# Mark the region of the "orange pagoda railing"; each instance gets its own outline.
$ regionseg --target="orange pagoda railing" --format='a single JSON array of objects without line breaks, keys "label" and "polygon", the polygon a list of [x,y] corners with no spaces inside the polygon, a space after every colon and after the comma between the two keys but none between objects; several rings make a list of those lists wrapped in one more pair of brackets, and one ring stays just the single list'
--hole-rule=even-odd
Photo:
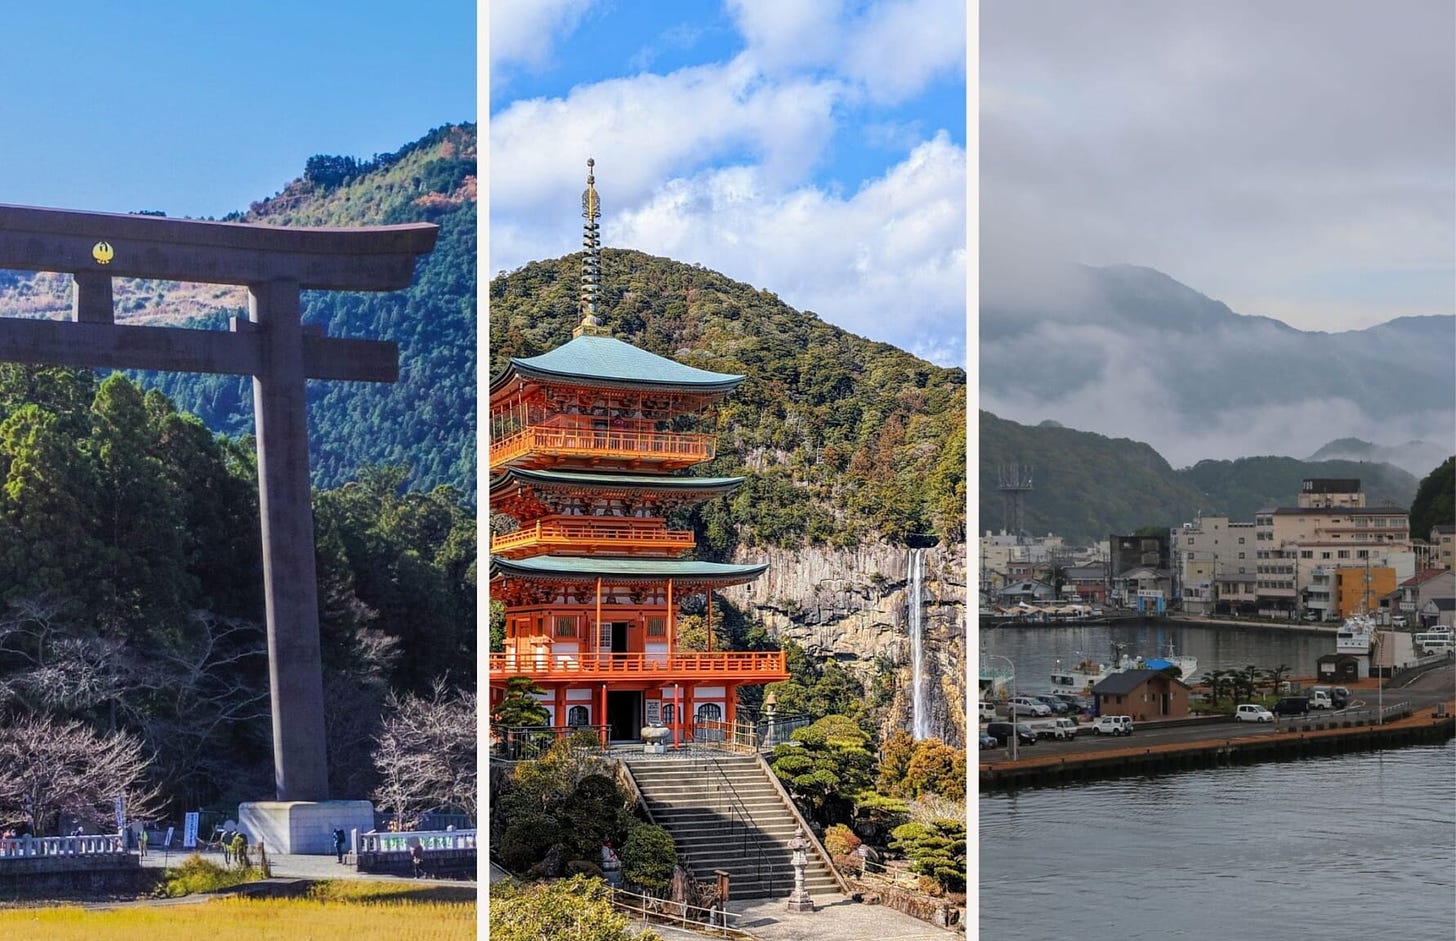
[{"label": "orange pagoda railing", "polygon": [[488,655],[489,674],[492,682],[521,674],[540,680],[588,680],[640,678],[669,680],[674,677],[711,679],[715,677],[751,682],[776,682],[787,678],[784,651],[730,651],[726,652],[618,653],[555,655],[544,653],[537,654],[493,653]]},{"label": "orange pagoda railing", "polygon": [[641,432],[533,427],[492,443],[490,454],[490,465],[498,466],[532,452],[564,458],[605,459],[687,466],[712,459],[715,452],[715,438],[710,435],[662,432]]},{"label": "orange pagoda railing", "polygon": [[673,552],[688,551],[695,547],[693,531],[669,531],[661,521],[653,523],[589,518],[568,520],[554,519],[542,520],[507,534],[492,536],[490,549],[492,553],[503,555],[528,548],[571,548],[587,551],[599,548],[610,552],[629,553],[634,549]]}]

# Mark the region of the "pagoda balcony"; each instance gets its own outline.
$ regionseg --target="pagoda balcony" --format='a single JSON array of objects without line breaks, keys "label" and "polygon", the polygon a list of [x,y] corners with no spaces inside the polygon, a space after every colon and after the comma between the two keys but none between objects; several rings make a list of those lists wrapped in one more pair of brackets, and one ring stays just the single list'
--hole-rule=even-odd
[{"label": "pagoda balcony", "polygon": [[679,555],[694,549],[695,539],[693,531],[669,531],[662,522],[632,521],[619,518],[557,517],[541,520],[510,533],[492,536],[490,549],[493,554],[511,557],[521,557],[543,553],[631,555]]},{"label": "pagoda balcony", "polygon": [[491,443],[490,456],[491,467],[499,467],[526,457],[541,465],[579,464],[594,465],[607,464],[627,467],[655,465],[665,469],[685,468],[712,459],[715,454],[715,436],[690,433],[555,428],[538,426],[529,428]]},{"label": "pagoda balcony", "polygon": [[540,682],[632,680],[655,682],[730,680],[739,683],[771,683],[788,679],[784,651],[727,651],[720,652],[626,653],[566,654],[490,653],[488,662],[490,683],[503,683],[508,677],[524,675]]}]

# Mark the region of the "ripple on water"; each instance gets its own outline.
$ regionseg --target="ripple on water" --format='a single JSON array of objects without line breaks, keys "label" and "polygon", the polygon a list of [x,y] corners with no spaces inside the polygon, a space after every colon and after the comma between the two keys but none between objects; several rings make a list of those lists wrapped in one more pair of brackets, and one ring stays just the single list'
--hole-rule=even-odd
[{"label": "ripple on water", "polygon": [[1075,788],[1033,790],[980,797],[979,861],[983,937],[1137,941],[1167,941],[1169,937],[1277,938],[1281,941],[1328,941],[1332,937],[1398,937],[1403,941],[1449,941],[1456,936],[1456,741],[1441,745],[1097,783]]}]

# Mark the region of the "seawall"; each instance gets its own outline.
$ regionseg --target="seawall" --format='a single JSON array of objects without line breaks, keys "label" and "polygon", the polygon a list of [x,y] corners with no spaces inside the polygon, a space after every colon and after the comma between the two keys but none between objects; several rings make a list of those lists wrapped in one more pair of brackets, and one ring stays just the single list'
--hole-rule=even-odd
[{"label": "seawall", "polygon": [[1216,727],[1210,726],[1208,739],[1141,747],[1132,746],[1079,755],[1036,757],[980,764],[979,789],[986,791],[1078,784],[1096,780],[1273,761],[1295,760],[1307,757],[1444,742],[1456,736],[1456,704],[1447,704],[1446,708],[1416,714],[1380,725],[1350,719],[1320,718],[1291,723],[1275,733],[1251,738],[1219,737]]}]

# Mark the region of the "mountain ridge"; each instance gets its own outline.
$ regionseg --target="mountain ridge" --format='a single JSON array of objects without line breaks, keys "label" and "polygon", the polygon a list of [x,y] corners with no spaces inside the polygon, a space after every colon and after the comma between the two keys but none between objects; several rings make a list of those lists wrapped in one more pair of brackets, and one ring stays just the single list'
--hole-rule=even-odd
[{"label": "mountain ridge", "polygon": [[[1210,453],[1236,457],[1279,451],[1311,453],[1334,437],[1395,440],[1444,439],[1456,425],[1456,382],[1452,381],[1451,354],[1456,347],[1456,315],[1411,315],[1359,330],[1331,333],[1299,330],[1273,318],[1239,313],[1154,269],[1128,266],[1049,266],[1032,274],[987,272],[983,277],[980,358],[981,406],[1010,420],[1031,424],[1046,418],[1114,437],[1132,429],[1175,463],[1190,464]],[[1423,472],[1418,460],[1406,462],[1406,471]]]},{"label": "mountain ridge", "polygon": [[[417,264],[414,282],[407,290],[385,293],[303,292],[303,323],[321,327],[330,336],[392,340],[400,345],[400,378],[397,383],[309,382],[310,462],[315,486],[328,489],[354,477],[364,466],[407,465],[407,486],[420,491],[449,484],[475,503],[476,126],[468,123],[438,127],[396,151],[364,160],[326,155],[311,157],[303,173],[276,193],[226,217],[221,221],[310,226],[361,226],[427,221],[441,226],[434,251]],[[244,287],[114,278],[116,322],[225,330],[229,316],[246,316],[246,292]],[[211,430],[236,437],[253,433],[251,377],[135,373],[144,385],[162,390],[181,409],[198,415]],[[61,319],[70,317],[70,276],[41,274],[0,280],[0,303],[9,315]]]},{"label": "mountain ridge", "polygon": [[1370,505],[1411,505],[1419,479],[1392,464],[1337,460],[1307,461],[1272,455],[1204,460],[1177,470],[1150,445],[1128,438],[1113,438],[1097,433],[1048,425],[1026,426],[984,410],[980,411],[979,501],[983,531],[998,529],[1004,514],[997,486],[999,468],[1011,464],[1035,466],[1035,488],[1023,497],[1027,533],[1056,533],[1073,542],[1087,543],[1150,525],[1169,528],[1202,515],[1226,515],[1235,520],[1251,521],[1258,511],[1269,507],[1296,505],[1301,480],[1312,477],[1360,478]]}]

